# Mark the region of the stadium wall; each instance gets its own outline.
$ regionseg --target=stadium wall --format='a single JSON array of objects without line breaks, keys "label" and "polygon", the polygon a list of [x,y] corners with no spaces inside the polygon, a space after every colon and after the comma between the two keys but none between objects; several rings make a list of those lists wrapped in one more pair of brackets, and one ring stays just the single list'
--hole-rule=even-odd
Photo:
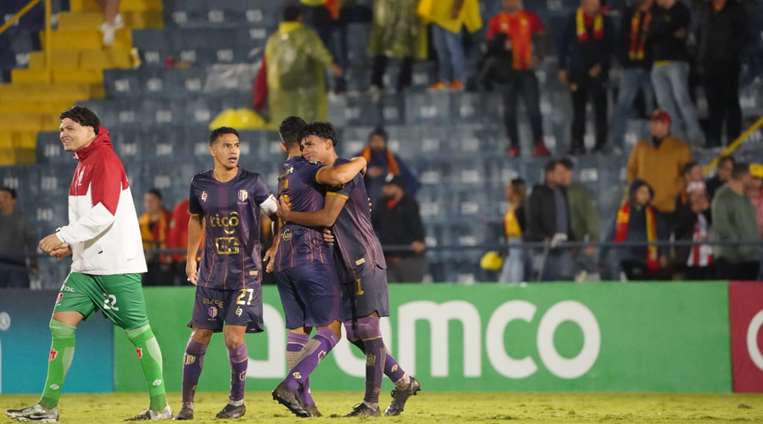
[{"label": "stadium wall", "polygon": [[[397,285],[390,287],[393,317],[383,320],[383,331],[392,351],[404,367],[422,380],[429,391],[541,391],[652,392],[763,392],[763,330],[763,284],[716,282],[712,283],[542,284],[521,287],[501,285]],[[0,290],[0,393],[38,393],[43,386],[49,340],[47,325],[56,292]],[[144,391],[146,387],[133,348],[121,330],[114,330],[100,314],[90,318],[78,332],[76,356],[65,389],[72,392]],[[180,390],[183,350],[190,332],[187,325],[193,303],[193,288],[145,288],[145,293],[152,324],[163,350],[167,389]],[[286,335],[277,292],[273,286],[264,288],[266,333],[247,336],[250,358],[248,387],[253,390],[271,390],[287,371],[283,353]],[[364,360],[348,342],[342,341],[311,378],[315,390],[362,390]],[[199,391],[227,391],[229,387],[228,361],[221,335],[210,345],[199,387]]]}]

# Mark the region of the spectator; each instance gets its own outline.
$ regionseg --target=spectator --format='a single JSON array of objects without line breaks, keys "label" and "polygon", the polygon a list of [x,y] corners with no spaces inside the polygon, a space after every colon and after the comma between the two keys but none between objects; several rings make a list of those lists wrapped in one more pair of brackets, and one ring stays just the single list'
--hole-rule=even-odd
[{"label": "spectator", "polygon": [[[674,234],[676,241],[692,241],[697,242],[706,241],[710,239],[712,221],[709,200],[703,187],[699,185],[694,185],[690,183],[687,189],[687,208],[681,219],[677,219]],[[716,278],[715,266],[713,255],[713,247],[708,244],[696,244],[691,246],[680,246],[676,248],[676,262],[683,275],[683,279],[694,280],[704,280]]]},{"label": "spectator", "polygon": [[[756,210],[756,218],[761,237],[763,238],[763,172],[758,173],[751,170],[751,185],[747,188],[746,193]],[[763,171],[763,165],[756,165],[761,168],[760,171]]]},{"label": "spectator", "polygon": [[743,244],[738,243],[760,242],[761,238],[756,219],[756,213],[755,208],[745,194],[752,184],[749,166],[745,163],[738,163],[734,166],[730,180],[716,193],[712,205],[713,231],[719,241],[729,243],[725,245],[718,246],[717,259],[719,278],[738,280],[754,280],[758,277],[760,255],[759,250],[759,245]]},{"label": "spectator", "polygon": [[464,27],[470,32],[477,32],[482,26],[478,0],[438,0],[429,2],[419,2],[418,14],[427,22],[432,22],[432,34],[433,42],[437,55],[438,81],[430,88],[434,90],[445,90],[449,88],[455,91],[463,91],[466,78],[466,61],[464,52],[462,31]]},{"label": "spectator", "polygon": [[17,191],[5,186],[0,186],[0,288],[29,288],[30,284],[29,271],[37,272],[36,253],[36,242],[33,229],[26,220],[23,214],[19,213],[16,207],[17,199]]},{"label": "spectator", "polygon": [[545,35],[545,28],[539,17],[534,13],[523,8],[522,0],[503,0],[503,11],[489,20],[487,38],[490,44],[489,50],[495,55],[510,57],[510,61],[499,61],[495,63],[504,63],[511,68],[502,71],[503,78],[504,122],[511,147],[507,151],[510,157],[520,157],[520,145],[517,118],[518,111],[517,104],[518,97],[522,97],[529,119],[533,137],[533,155],[538,156],[549,156],[550,154],[544,143],[540,101],[539,84],[534,70],[540,62],[537,46],[541,44],[533,40]]},{"label": "spectator", "polygon": [[[629,191],[629,199],[623,203],[617,213],[614,225],[605,240],[617,243],[622,242],[631,242],[644,243],[644,245],[618,248],[603,248],[600,256],[609,266],[609,273],[614,276],[624,273],[628,280],[642,280],[661,279],[665,277],[665,268],[667,264],[666,249],[662,249],[655,245],[645,244],[668,239],[667,225],[665,221],[651,204],[656,194],[646,181],[637,178],[631,183]],[[612,257],[607,256],[611,253]]]},{"label": "spectator", "polygon": [[573,239],[570,218],[570,208],[567,195],[567,191],[563,184],[564,167],[556,160],[550,160],[544,168],[544,184],[534,186],[530,198],[527,213],[528,222],[527,241],[544,241],[549,244],[543,253],[544,259],[540,268],[539,277],[541,281],[570,280],[573,276],[571,255],[568,249],[558,247],[559,244]]},{"label": "spectator", "polygon": [[651,76],[658,106],[667,111],[676,122],[677,133],[686,137],[695,145],[700,145],[703,138],[696,111],[689,94],[688,86],[689,72],[689,54],[687,44],[690,21],[690,9],[678,0],[656,0],[658,7],[655,8],[649,35],[654,63]]},{"label": "spectator", "polygon": [[167,243],[171,219],[171,213],[162,205],[162,196],[158,189],[152,189],[144,194],[144,213],[140,216],[139,221],[148,270],[143,280],[144,285],[165,285],[171,283],[172,277],[170,268],[171,256],[158,254],[155,250],[167,248]]},{"label": "spectator", "polygon": [[706,181],[706,190],[708,197],[711,202],[714,198],[715,192],[729,180],[736,162],[732,156],[721,156],[718,161],[717,169],[715,175]]},{"label": "spectator", "polygon": [[683,179],[682,190],[676,197],[676,206],[675,210],[676,222],[687,219],[692,215],[691,209],[690,193],[697,191],[701,191],[704,195],[706,191],[702,168],[697,162],[691,161],[683,166],[681,173]]},{"label": "spectator", "polygon": [[382,188],[387,180],[389,175],[394,176],[399,176],[402,180],[405,192],[409,196],[415,198],[419,185],[417,178],[406,164],[387,146],[388,138],[387,132],[382,128],[376,128],[369,134],[368,145],[357,155],[364,157],[368,163],[368,167],[366,175],[366,183],[368,194],[374,204],[382,195]]},{"label": "spectator", "polygon": [[[748,36],[747,17],[743,7],[735,0],[712,0],[707,3],[699,44],[699,64],[709,110],[706,147],[718,147],[737,138],[741,134],[742,124],[742,115],[739,97],[739,80],[741,69],[741,53]],[[726,127],[726,139],[721,138],[724,123]]]},{"label": "spectator", "polygon": [[[189,200],[186,198],[177,204],[172,213],[169,230],[167,236],[166,248],[177,249],[186,249],[188,241],[188,223],[190,218],[189,207]],[[185,270],[186,264],[186,253],[179,253],[172,255],[173,269],[173,280],[175,285],[183,285],[186,280],[186,274]]]},{"label": "spectator", "polygon": [[284,10],[283,19],[276,33],[270,36],[266,44],[264,57],[256,80],[254,106],[255,110],[261,110],[267,100],[271,122],[279,123],[288,116],[294,115],[302,117],[307,121],[326,121],[328,114],[327,97],[324,70],[330,68],[336,76],[341,76],[343,70],[334,63],[331,55],[316,33],[302,24],[299,6],[287,6]]},{"label": "spectator", "polygon": [[[338,65],[344,69],[347,65],[346,25],[343,19],[342,12],[342,3],[346,2],[342,0],[300,0],[302,12],[305,24],[315,30],[323,43],[331,53]],[[341,75],[335,75],[333,88],[335,93],[343,93],[346,89],[346,82]]]},{"label": "spectator", "polygon": [[651,92],[650,76],[649,72],[652,66],[651,49],[647,37],[651,23],[653,11],[653,0],[638,0],[633,6],[627,9],[622,18],[622,27],[621,40],[618,47],[618,57],[623,69],[618,91],[618,96],[613,117],[612,128],[613,147],[623,149],[625,148],[625,135],[627,128],[627,123],[633,109],[635,100],[640,90],[645,89]]},{"label": "spectator", "polygon": [[521,247],[522,237],[526,227],[526,220],[524,204],[527,190],[526,182],[520,178],[516,178],[511,180],[510,184],[506,188],[506,198],[508,205],[507,211],[504,216],[504,232],[508,246],[509,246],[505,257],[503,267],[498,281],[505,283],[513,283],[525,281],[526,259],[525,250]]},{"label": "spectator", "polygon": [[389,59],[396,59],[401,61],[395,90],[399,93],[412,84],[413,58],[424,58],[425,54],[421,54],[420,41],[425,32],[416,12],[418,0],[374,0],[373,8],[373,18],[369,40],[369,51],[373,59],[371,82],[372,93],[379,94],[383,92],[384,84],[383,79]]},{"label": "spectator", "polygon": [[100,25],[99,29],[102,35],[102,43],[107,47],[112,45],[116,36],[116,32],[124,26],[124,21],[122,16],[119,12],[119,8],[120,0],[100,0],[101,6],[103,10],[104,18],[104,22]]},{"label": "spectator", "polygon": [[[600,237],[600,230],[599,213],[595,202],[589,191],[582,184],[573,181],[574,163],[569,159],[565,158],[558,161],[562,169],[560,184],[567,189],[572,239],[579,241],[599,242]],[[585,277],[589,274],[597,271],[595,263],[595,249],[592,245],[580,250],[571,250],[576,269],[576,276]]]},{"label": "spectator", "polygon": [[392,246],[405,246],[410,250],[404,251],[396,250],[384,251],[387,263],[388,282],[421,282],[427,266],[425,236],[424,230],[419,211],[419,206],[415,199],[409,196],[405,192],[403,180],[397,176],[392,176],[383,187],[383,201],[374,208],[372,218],[374,228],[378,235],[383,247]]},{"label": "spectator", "polygon": [[674,212],[676,204],[675,198],[683,189],[682,171],[684,166],[693,159],[688,144],[671,135],[671,117],[666,111],[658,110],[651,115],[650,124],[651,140],[640,140],[631,152],[627,166],[627,179],[631,183],[638,179],[645,181],[655,191],[651,203],[658,212],[664,214],[670,214]]},{"label": "spectator", "polygon": [[562,36],[559,57],[559,80],[568,87],[572,95],[573,115],[570,155],[585,154],[584,138],[586,123],[586,106],[589,96],[593,104],[595,119],[595,152],[600,152],[605,146],[607,135],[607,93],[606,86],[615,36],[614,27],[602,11],[600,0],[581,0],[579,8],[568,19]]}]

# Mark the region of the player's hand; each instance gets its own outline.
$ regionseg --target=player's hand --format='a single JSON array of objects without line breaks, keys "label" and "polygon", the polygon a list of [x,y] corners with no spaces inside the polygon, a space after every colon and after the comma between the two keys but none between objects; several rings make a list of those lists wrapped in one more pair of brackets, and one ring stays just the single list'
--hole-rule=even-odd
[{"label": "player's hand", "polygon": [[279,198],[279,207],[277,213],[279,217],[285,221],[288,221],[289,215],[291,211],[291,209],[289,203],[284,200],[283,198]]},{"label": "player's hand", "polygon": [[66,257],[72,255],[72,251],[70,245],[66,244],[62,245],[64,246],[59,246],[49,253],[49,255],[59,260],[63,260]]},{"label": "player's hand", "polygon": [[362,162],[364,165],[362,171],[361,169],[361,174],[365,175],[367,173],[368,169],[368,163],[365,157],[362,156],[352,157],[351,161],[362,161]]},{"label": "player's hand", "polygon": [[423,242],[419,241],[413,241],[410,246],[411,250],[417,255],[422,253],[426,250],[426,246]]},{"label": "player's hand", "polygon": [[197,266],[197,262],[194,260],[190,261],[187,261],[186,266],[186,271],[187,279],[191,284],[196,285],[198,279]]},{"label": "player's hand", "polygon": [[559,80],[562,84],[567,85],[569,84],[569,78],[568,74],[566,70],[559,70],[558,78]]},{"label": "player's hand", "polygon": [[330,228],[325,228],[323,231],[323,238],[326,243],[332,246],[335,242],[335,237],[333,233]]},{"label": "player's hand", "polygon": [[596,64],[596,65],[592,67],[589,71],[589,75],[593,78],[597,78],[601,75],[602,71],[602,68],[600,64]]},{"label": "player's hand", "polygon": [[49,254],[56,249],[66,246],[66,243],[61,240],[55,233],[54,233],[47,236],[40,241],[38,246],[41,251],[47,254]]},{"label": "player's hand", "polygon": [[275,257],[276,255],[277,247],[275,244],[267,250],[265,254],[262,262],[266,265],[265,270],[266,273],[272,273],[274,270]]}]

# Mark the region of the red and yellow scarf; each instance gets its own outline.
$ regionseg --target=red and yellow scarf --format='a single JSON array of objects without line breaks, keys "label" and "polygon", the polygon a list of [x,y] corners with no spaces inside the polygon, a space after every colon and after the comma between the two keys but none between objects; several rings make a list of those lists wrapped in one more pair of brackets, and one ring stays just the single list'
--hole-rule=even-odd
[{"label": "red and yellow scarf", "polygon": [[[588,32],[586,19],[587,17],[582,8],[578,8],[576,15],[576,31],[577,37],[580,42],[587,42],[590,38]],[[596,40],[601,40],[604,35],[604,21],[602,13],[597,13],[593,18],[593,38]]]},{"label": "red and yellow scarf", "polygon": [[630,41],[628,55],[630,60],[637,61],[644,60],[645,56],[645,47],[648,30],[651,23],[652,16],[649,11],[636,11],[633,15],[631,22]]},{"label": "red and yellow scarf", "polygon": [[[631,214],[631,208],[629,202],[624,202],[622,207],[618,210],[615,231],[615,241],[620,242],[626,241],[628,237],[628,226]],[[651,243],[657,240],[656,218],[654,210],[651,206],[645,208],[646,216],[647,241]],[[655,272],[660,270],[660,265],[657,245],[650,244],[647,248],[647,269],[651,272]]]},{"label": "red and yellow scarf", "polygon": [[533,52],[531,23],[527,13],[522,10],[514,14],[502,13],[498,16],[500,29],[510,37],[512,45],[513,63],[513,68],[517,70],[526,70],[532,68],[532,56]]},{"label": "red and yellow scarf", "polygon": [[[386,151],[386,157],[388,172],[394,175],[400,175],[400,169],[398,164],[391,149],[387,148]],[[360,154],[365,158],[367,162],[370,162],[372,154],[371,148],[367,146]]]}]

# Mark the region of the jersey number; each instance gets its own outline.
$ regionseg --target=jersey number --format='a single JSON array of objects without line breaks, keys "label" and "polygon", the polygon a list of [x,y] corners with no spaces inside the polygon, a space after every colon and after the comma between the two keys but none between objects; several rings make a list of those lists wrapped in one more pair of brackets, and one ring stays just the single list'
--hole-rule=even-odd
[{"label": "jersey number", "polygon": [[241,289],[240,293],[237,298],[236,304],[239,305],[251,305],[252,300],[254,291],[254,289]]},{"label": "jersey number", "polygon": [[115,295],[111,294],[107,295],[104,296],[106,296],[104,300],[103,308],[104,310],[108,310],[119,311],[119,307],[117,305],[117,299]]},{"label": "jersey number", "polygon": [[222,255],[232,255],[239,254],[240,250],[239,240],[235,237],[219,237],[215,239],[215,245],[217,254]]}]

